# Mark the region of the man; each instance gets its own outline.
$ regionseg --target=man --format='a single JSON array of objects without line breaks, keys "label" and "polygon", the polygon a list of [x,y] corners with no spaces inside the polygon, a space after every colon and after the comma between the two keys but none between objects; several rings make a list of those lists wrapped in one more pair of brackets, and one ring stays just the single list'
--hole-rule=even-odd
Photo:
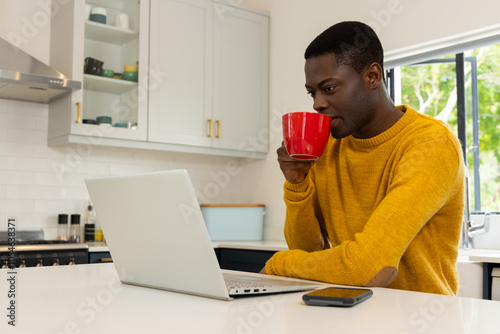
[{"label": "man", "polygon": [[366,25],[358,22],[342,22],[331,27],[318,36],[308,47],[305,53],[306,91],[312,96],[314,110],[332,118],[330,139],[323,155],[315,162],[299,161],[289,157],[283,145],[277,151],[280,167],[286,179],[284,186],[284,199],[286,203],[285,237],[290,250],[276,253],[266,264],[263,273],[303,278],[339,284],[363,286],[377,286],[450,295],[458,292],[458,274],[456,268],[464,203],[464,166],[459,141],[444,123],[424,115],[405,105],[396,107],[388,96],[383,80],[383,49],[374,31]]}]

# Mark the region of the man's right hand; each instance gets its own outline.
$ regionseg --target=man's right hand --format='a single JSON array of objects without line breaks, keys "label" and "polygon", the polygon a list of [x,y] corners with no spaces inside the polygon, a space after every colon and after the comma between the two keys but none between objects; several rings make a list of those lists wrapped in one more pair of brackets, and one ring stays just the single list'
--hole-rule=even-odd
[{"label": "man's right hand", "polygon": [[305,178],[310,168],[314,165],[315,161],[308,161],[298,160],[293,158],[289,156],[287,152],[283,142],[282,143],[281,147],[277,149],[278,161],[281,169],[287,181],[294,184],[302,182]]}]

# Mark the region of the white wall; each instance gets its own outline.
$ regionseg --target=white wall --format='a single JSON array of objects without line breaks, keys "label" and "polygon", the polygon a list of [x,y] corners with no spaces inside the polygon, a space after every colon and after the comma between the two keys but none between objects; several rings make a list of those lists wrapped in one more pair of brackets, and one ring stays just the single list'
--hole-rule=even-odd
[{"label": "white wall", "polygon": [[[370,24],[378,33],[386,52],[409,46],[466,32],[498,24],[498,13],[500,13],[500,2],[493,0],[482,0],[478,2],[467,0],[368,0],[337,1],[323,0],[243,0],[243,4],[270,11],[271,15],[270,105],[271,111],[271,125],[279,124],[278,115],[287,112],[303,110],[312,111],[312,103],[304,88],[303,55],[305,49],[314,37],[333,24],[345,20],[358,20]],[[278,166],[274,152],[281,142],[280,128],[271,127],[271,151],[266,161],[247,164],[248,174],[244,187],[253,191],[251,201],[267,203],[267,211],[266,236],[271,239],[283,239],[284,204],[282,199],[283,193],[282,186],[284,179]],[[251,190],[252,185],[257,187]]]},{"label": "white wall", "polygon": [[46,0],[29,0],[21,2],[17,0],[0,0],[0,37],[7,40],[23,50],[31,54],[47,64],[49,61],[49,51],[48,44],[50,37],[50,14],[51,12],[50,1]]}]

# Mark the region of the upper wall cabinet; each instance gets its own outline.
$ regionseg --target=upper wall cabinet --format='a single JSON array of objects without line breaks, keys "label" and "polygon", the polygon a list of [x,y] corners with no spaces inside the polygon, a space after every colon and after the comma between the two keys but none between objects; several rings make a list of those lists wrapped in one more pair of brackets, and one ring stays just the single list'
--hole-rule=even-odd
[{"label": "upper wall cabinet", "polygon": [[[83,89],[69,98],[60,100],[49,105],[49,144],[55,144],[82,140],[86,137],[92,136],[102,138],[146,141],[147,135],[147,86],[148,52],[149,1],[111,0],[89,0],[87,1],[73,1],[61,6],[64,12],[53,16],[51,30],[51,64],[63,71],[75,79],[83,80]],[[110,78],[96,73],[84,73],[85,64],[90,70],[92,59],[103,62],[102,69],[112,70],[114,74]],[[130,81],[120,77],[126,64],[138,67],[138,79]],[[97,8],[106,12],[106,23],[90,21],[88,15],[90,10]],[[90,124],[98,120],[102,120],[102,116],[107,117],[101,125]],[[121,15],[124,25],[119,25],[116,19]],[[112,120],[110,125],[106,120]]]},{"label": "upper wall cabinet", "polygon": [[213,2],[206,0],[151,0],[150,28],[151,40],[155,42],[150,44],[150,66],[157,71],[165,74],[160,82],[150,77],[149,106],[149,140],[164,143],[211,147],[213,135],[208,137],[209,121],[212,117],[213,99]]},{"label": "upper wall cabinet", "polygon": [[150,77],[150,88],[149,133],[150,141],[209,147],[242,151],[267,152],[268,104],[268,45],[269,17],[239,8],[204,0],[151,0],[151,40],[156,42],[150,45],[150,66],[168,74],[161,83],[152,83]]},{"label": "upper wall cabinet", "polygon": [[213,143],[214,147],[247,151],[268,152],[268,58],[269,18],[263,15],[215,3],[214,10],[214,45],[213,117],[217,126],[217,132]]},{"label": "upper wall cabinet", "polygon": [[[264,158],[268,150],[268,100],[269,18],[267,14],[242,6],[208,0],[88,0],[86,4],[105,8],[108,14],[108,24],[89,22],[83,16],[85,3],[77,1],[69,3],[64,16],[54,16],[52,24],[51,58],[53,65],[64,70],[73,78],[84,80],[83,91],[50,106],[49,127],[49,145],[87,141],[92,137],[99,136],[98,144],[128,147],[244,157]],[[121,72],[124,64],[139,64],[139,83],[82,73],[83,65],[88,56],[104,61],[104,67]],[[131,129],[83,124],[83,119],[95,119],[99,116],[110,116],[114,123],[138,124]],[[128,13],[131,29],[117,28],[113,20],[117,13]],[[60,56],[59,51],[72,56],[72,61]]]}]

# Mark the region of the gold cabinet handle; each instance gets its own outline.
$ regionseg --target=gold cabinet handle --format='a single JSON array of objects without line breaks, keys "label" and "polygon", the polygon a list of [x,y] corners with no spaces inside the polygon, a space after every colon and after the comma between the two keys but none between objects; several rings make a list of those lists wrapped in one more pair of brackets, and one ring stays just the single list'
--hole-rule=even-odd
[{"label": "gold cabinet handle", "polygon": [[213,121],[214,120],[210,119],[206,121],[209,123],[209,135],[208,133],[207,137],[212,137],[213,135]]},{"label": "gold cabinet handle", "polygon": [[220,138],[221,132],[221,124],[220,120],[216,120],[216,122],[215,122],[217,126],[217,133],[216,138]]},{"label": "gold cabinet handle", "polygon": [[76,123],[82,123],[81,112],[81,102],[76,102],[77,110],[77,118],[75,122]]}]

